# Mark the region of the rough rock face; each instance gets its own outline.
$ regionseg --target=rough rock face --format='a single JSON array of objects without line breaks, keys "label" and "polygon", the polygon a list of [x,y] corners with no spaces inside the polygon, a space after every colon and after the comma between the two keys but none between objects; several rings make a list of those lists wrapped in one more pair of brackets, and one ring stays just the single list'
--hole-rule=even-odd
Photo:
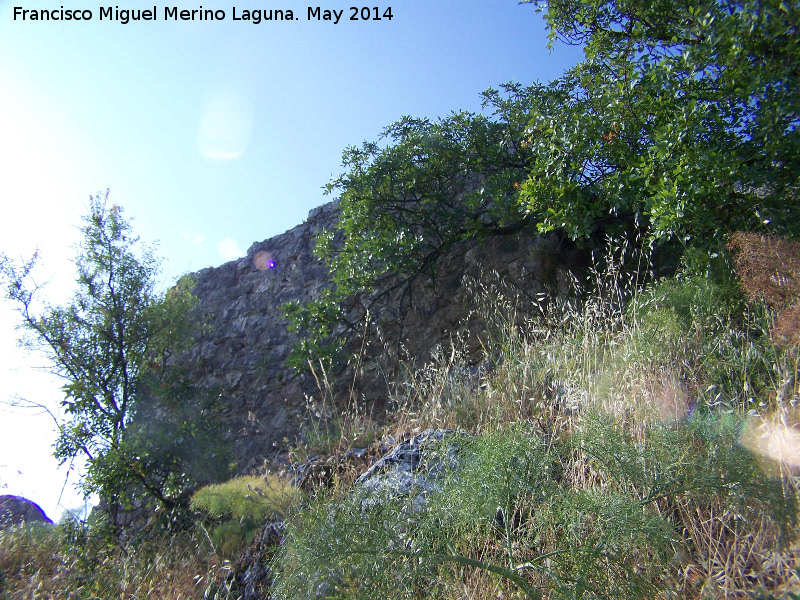
[{"label": "rough rock face", "polygon": [[270,588],[272,580],[269,564],[272,557],[284,539],[284,522],[280,522],[270,523],[264,525],[256,531],[252,541],[238,557],[232,568],[234,580],[242,596],[242,600],[258,600],[270,598]]},{"label": "rough rock face", "polygon": [[[428,429],[399,444],[390,452],[374,464],[355,481],[356,494],[363,499],[363,505],[379,504],[387,497],[405,496],[413,494],[412,506],[415,511],[424,509],[426,496],[441,489],[440,480],[458,466],[458,446],[453,439],[453,431]],[[448,444],[442,443],[448,438]]]},{"label": "rough rock face", "polygon": [[305,408],[305,399],[317,391],[312,377],[295,375],[286,364],[294,340],[288,329],[288,320],[282,315],[281,306],[292,300],[310,301],[327,285],[327,270],[313,255],[314,235],[322,227],[334,224],[338,212],[335,205],[328,204],[311,211],[306,222],[281,235],[252,245],[244,258],[196,273],[197,283],[194,292],[199,299],[201,313],[207,324],[207,331],[180,361],[191,369],[192,380],[221,391],[236,441],[236,453],[242,472],[260,466],[264,459],[273,459],[285,447],[284,438],[293,441]]},{"label": "rough rock face", "polygon": [[35,503],[23,497],[12,495],[0,495],[0,528],[18,524],[24,522],[28,523],[39,522],[49,524],[53,522],[48,518],[43,510]]},{"label": "rough rock face", "polygon": [[[280,307],[289,301],[312,301],[328,284],[326,267],[313,255],[314,235],[322,228],[334,227],[339,209],[334,201],[311,211],[306,222],[282,234],[251,246],[246,257],[195,273],[201,312],[210,326],[180,362],[190,367],[192,380],[221,391],[234,436],[239,471],[247,471],[277,457],[296,436],[307,409],[306,398],[321,396],[316,379],[308,374],[296,374],[286,365],[294,340]],[[439,264],[435,280],[421,277],[402,309],[397,295],[388,294],[376,307],[368,344],[351,348],[351,355],[363,353],[363,360],[337,366],[329,378],[334,400],[344,401],[348,394],[382,410],[387,397],[386,379],[393,365],[376,366],[378,357],[399,356],[424,361],[436,345],[448,345],[456,334],[466,332],[473,351],[481,346],[476,334],[481,328],[480,322],[466,318],[475,307],[476,289],[470,282],[484,279],[494,271],[503,285],[530,299],[543,292],[566,291],[568,284],[565,273],[578,263],[577,253],[569,250],[555,237],[540,237],[524,231],[515,235],[462,243],[447,254]]]}]

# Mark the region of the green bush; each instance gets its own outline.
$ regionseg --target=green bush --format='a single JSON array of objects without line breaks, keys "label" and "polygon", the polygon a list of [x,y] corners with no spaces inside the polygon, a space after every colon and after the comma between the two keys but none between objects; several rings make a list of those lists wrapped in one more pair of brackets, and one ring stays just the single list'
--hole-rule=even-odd
[{"label": "green bush", "polygon": [[216,551],[228,556],[232,555],[242,544],[251,540],[255,531],[269,518],[284,518],[297,498],[298,490],[283,480],[273,475],[259,476],[251,476],[238,477],[223,483],[206,486],[197,491],[192,498],[192,507],[210,517],[212,525],[210,537]]},{"label": "green bush", "polygon": [[604,597],[636,598],[652,587],[636,566],[644,564],[657,570],[665,555],[663,549],[670,543],[671,533],[658,516],[642,510],[638,502],[620,490],[581,488],[573,484],[568,469],[572,452],[567,445],[549,443],[526,428],[518,426],[480,437],[467,447],[462,469],[455,473],[446,492],[433,498],[430,518],[445,526],[441,533],[446,539],[453,535],[468,542],[461,548],[464,553],[482,537],[489,536],[498,542],[492,561],[524,576],[531,590],[540,590],[556,598],[570,598],[586,594]]},{"label": "green bush", "polygon": [[737,308],[741,310],[741,297],[738,297],[734,289],[724,287],[704,277],[696,276],[682,279],[664,279],[648,287],[628,308],[628,313],[640,319],[646,318],[649,311],[655,310],[668,310],[676,316],[684,331],[689,332],[697,328],[712,329]]},{"label": "green bush", "polygon": [[272,474],[265,476],[242,476],[223,483],[210,485],[202,488],[195,493],[192,500],[193,507],[203,511],[213,518],[222,518],[227,517],[255,522],[264,520],[271,515],[285,516],[297,496],[297,489]]},{"label": "green bush", "polygon": [[692,531],[691,514],[716,506],[728,521],[728,530],[766,514],[783,541],[792,539],[797,521],[796,498],[784,495],[781,483],[761,471],[753,454],[739,445],[741,421],[734,417],[697,417],[681,424],[649,426],[638,439],[610,417],[592,414],[583,419],[572,438],[565,442],[548,441],[521,424],[460,442],[459,466],[447,476],[442,491],[431,493],[422,511],[409,497],[387,498],[381,505],[365,504],[356,491],[345,498],[322,500],[294,518],[289,525],[287,539],[274,564],[277,575],[274,597],[408,598],[425,591],[426,597],[444,596],[465,572],[483,571],[497,578],[496,585],[511,592],[515,588],[529,597],[636,599],[680,591],[669,570],[680,569],[675,557],[701,554],[699,534],[687,537],[684,532]]}]

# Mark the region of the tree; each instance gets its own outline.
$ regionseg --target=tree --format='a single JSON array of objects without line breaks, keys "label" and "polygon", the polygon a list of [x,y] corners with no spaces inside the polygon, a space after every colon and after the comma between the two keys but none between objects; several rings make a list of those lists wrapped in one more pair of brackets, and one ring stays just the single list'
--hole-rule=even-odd
[{"label": "tree", "polygon": [[[54,454],[63,462],[82,455],[88,462],[86,492],[96,492],[112,506],[128,504],[132,494],[141,492],[168,507],[174,507],[188,485],[186,460],[193,458],[164,445],[167,441],[147,432],[153,428],[144,417],[146,413],[159,418],[150,420],[168,426],[176,439],[185,436],[184,447],[201,434],[202,412],[212,405],[174,392],[186,386],[171,363],[173,356],[191,340],[196,299],[191,295],[192,281],[186,277],[164,295],[155,289],[160,265],[149,247],[137,252],[140,240],[132,235],[130,224],[122,218],[122,208],[108,205],[108,192],[90,198],[89,214],[84,219],[82,242],[78,245],[76,289],[70,302],[60,306],[40,306],[40,289],[33,280],[32,271],[36,257],[23,266],[6,260],[3,266],[7,295],[21,316],[22,342],[28,349],[44,351],[53,372],[64,380],[62,405],[69,420],[60,426]],[[191,420],[185,408],[192,407],[199,413]]]},{"label": "tree", "polygon": [[[519,185],[527,175],[528,154],[524,146],[525,106],[531,95],[518,86],[508,86],[511,101],[488,95],[486,101],[497,109],[497,119],[463,111],[435,121],[405,117],[384,130],[386,144],[368,143],[344,150],[343,164],[348,170],[326,186],[328,195],[339,191],[340,218],[335,229],[322,232],[317,239],[316,254],[327,262],[334,286],[308,305],[290,304],[286,309],[301,340],[295,354],[295,364],[303,364],[308,357],[330,356],[348,338],[363,331],[362,323],[386,297],[399,291],[401,313],[412,300],[413,283],[422,276],[435,280],[437,262],[458,242],[478,237],[513,235],[530,223],[528,212],[518,201]],[[332,333],[335,326],[344,333],[330,346],[320,342]],[[379,288],[381,293],[368,297],[362,292]],[[347,311],[342,303],[351,298]]]},{"label": "tree", "polygon": [[607,218],[622,216],[644,227],[649,237],[659,240],[678,239],[690,246],[702,246],[735,230],[766,231],[792,237],[800,233],[796,217],[800,171],[800,114],[795,94],[800,87],[800,47],[797,42],[800,25],[800,6],[784,1],[641,0],[557,0],[542,6],[553,40],[584,45],[586,59],[554,85],[566,87],[568,101],[557,114],[531,114],[530,133],[538,148],[520,198],[536,215],[543,230],[562,228],[574,237],[586,236]]},{"label": "tree", "polygon": [[[583,45],[587,59],[550,84],[510,85],[484,93],[485,116],[460,112],[434,122],[406,117],[385,130],[383,141],[345,150],[343,161],[346,172],[331,182],[328,193],[339,192],[341,215],[336,228],[318,237],[317,254],[328,262],[334,287],[307,306],[287,307],[296,329],[305,334],[300,356],[326,352],[319,340],[336,332],[357,332],[377,298],[372,290],[409,286],[423,272],[435,277],[436,261],[458,241],[514,233],[532,224],[540,233],[555,232],[594,248],[611,238],[634,245],[664,244],[705,249],[718,246],[732,230],[763,231],[794,238],[800,233],[798,190],[800,182],[800,104],[796,101],[800,82],[800,5],[779,0],[732,2],[705,0],[555,0],[541,3],[552,39]],[[361,311],[344,310],[355,299]]]}]

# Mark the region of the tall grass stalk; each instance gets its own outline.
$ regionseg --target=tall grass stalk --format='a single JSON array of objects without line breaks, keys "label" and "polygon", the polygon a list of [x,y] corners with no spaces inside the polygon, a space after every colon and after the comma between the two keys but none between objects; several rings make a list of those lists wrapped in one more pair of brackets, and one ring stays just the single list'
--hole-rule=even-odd
[{"label": "tall grass stalk", "polygon": [[[497,597],[516,594],[554,598],[743,598],[758,588],[775,594],[798,589],[797,481],[800,416],[786,408],[797,402],[797,389],[785,383],[797,380],[796,350],[775,343],[773,311],[765,303],[746,302],[735,286],[691,274],[642,287],[621,268],[604,269],[582,300],[540,300],[523,309],[491,287],[477,289],[486,331],[483,360],[467,355],[463,339],[436,350],[427,366],[409,372],[394,392],[400,415],[385,428],[398,436],[433,427],[467,431],[476,441],[463,449],[464,464],[443,491],[431,498],[424,515],[408,510],[402,498],[391,500],[375,513],[366,512],[347,495],[329,498],[295,520],[274,568],[284,574],[275,590],[278,598],[331,593],[331,597],[364,598],[379,591],[388,598],[431,597]],[[529,478],[541,465],[549,465],[545,476]]]}]

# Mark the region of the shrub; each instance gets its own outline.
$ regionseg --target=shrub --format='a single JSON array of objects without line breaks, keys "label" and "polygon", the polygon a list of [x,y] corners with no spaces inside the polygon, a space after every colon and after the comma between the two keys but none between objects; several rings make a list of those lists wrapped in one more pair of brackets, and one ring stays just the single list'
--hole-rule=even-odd
[{"label": "shrub", "polygon": [[54,527],[30,526],[16,527],[0,531],[0,571],[5,575],[5,588],[0,587],[0,597],[45,600],[53,598],[102,598],[172,600],[201,597],[211,600],[229,600],[228,587],[225,583],[226,569],[206,554],[207,542],[197,532],[151,532],[149,537],[129,546],[124,550],[110,542],[106,532],[91,525],[70,519]]},{"label": "shrub", "polygon": [[749,301],[754,302],[763,300],[770,306],[780,310],[796,302],[800,296],[800,243],[779,237],[742,232],[737,232],[731,235],[728,248],[735,252],[735,265],[741,281],[742,288]]},{"label": "shrub", "polygon": [[284,518],[297,498],[298,490],[277,476],[268,474],[264,476],[242,476],[223,483],[206,486],[197,491],[192,498],[192,507],[209,516],[213,525],[210,537],[216,551],[228,556],[235,552],[243,543],[250,541],[257,528],[270,518]]},{"label": "shrub", "polygon": [[731,236],[727,247],[734,252],[736,268],[743,292],[753,306],[765,305],[763,317],[764,328],[769,334],[773,353],[775,402],[780,407],[784,407],[790,400],[793,404],[797,400],[798,360],[798,350],[800,346],[800,242],[772,236],[761,236],[751,233],[737,232]]},{"label": "shrub", "polygon": [[242,476],[223,483],[210,485],[202,488],[195,493],[192,500],[193,507],[203,511],[213,518],[229,517],[242,520],[262,521],[272,515],[285,516],[297,497],[297,489],[276,476],[270,474],[265,476]]}]

